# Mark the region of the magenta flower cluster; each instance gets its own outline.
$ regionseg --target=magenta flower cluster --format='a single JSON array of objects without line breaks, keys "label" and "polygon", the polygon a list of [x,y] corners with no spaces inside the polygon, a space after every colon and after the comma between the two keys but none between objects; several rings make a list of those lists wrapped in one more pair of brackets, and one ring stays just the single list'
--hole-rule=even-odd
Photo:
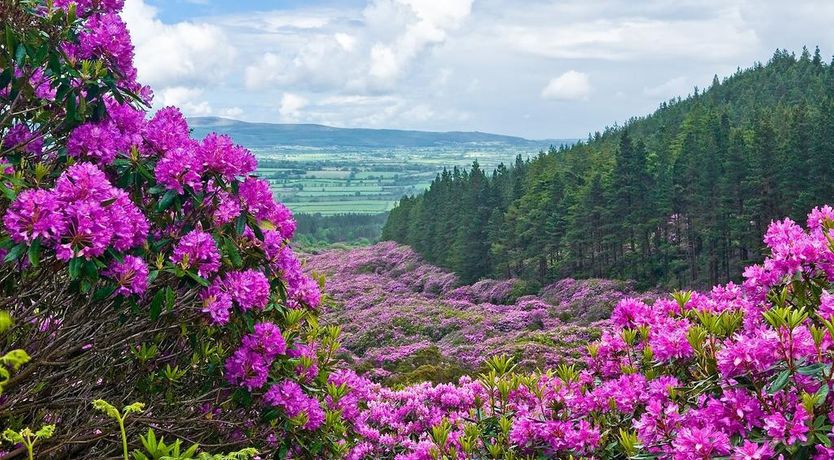
[{"label": "magenta flower cluster", "polygon": [[304,416],[306,420],[303,426],[308,430],[315,430],[323,423],[325,415],[318,400],[305,394],[301,386],[297,383],[291,380],[287,380],[278,384],[271,386],[264,396],[264,401],[271,406],[282,409],[290,418]]},{"label": "magenta flower cluster", "polygon": [[116,294],[126,296],[143,294],[147,290],[149,269],[147,263],[141,258],[136,256],[126,255],[122,261],[114,260],[109,267],[104,273],[105,276],[115,279],[117,284]]},{"label": "magenta flower cluster", "polygon": [[30,245],[36,240],[46,247],[54,249],[59,260],[66,261],[78,257],[89,259],[100,256],[110,247],[118,251],[124,251],[142,245],[147,238],[149,227],[148,221],[126,192],[111,185],[103,171],[92,163],[78,163],[68,168],[58,179],[53,189],[30,189],[23,192],[11,203],[3,219],[4,226],[14,241]]},{"label": "magenta flower cluster", "polygon": [[277,356],[286,352],[286,343],[277,325],[270,323],[260,323],[254,326],[254,332],[243,338],[241,347],[236,350],[226,363],[226,379],[230,384],[242,386],[251,391],[262,388],[266,384],[271,366]]},{"label": "magenta flower cluster", "polygon": [[194,269],[200,276],[207,277],[217,272],[220,267],[220,253],[214,240],[211,234],[195,229],[183,236],[175,247],[171,257],[171,261],[185,269]]}]

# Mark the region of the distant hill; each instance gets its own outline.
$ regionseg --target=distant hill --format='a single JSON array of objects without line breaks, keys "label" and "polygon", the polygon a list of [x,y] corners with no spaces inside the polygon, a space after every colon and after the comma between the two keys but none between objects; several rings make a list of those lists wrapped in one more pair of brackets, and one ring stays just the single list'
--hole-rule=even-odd
[{"label": "distant hill", "polygon": [[540,149],[552,145],[556,146],[573,144],[577,139],[560,139],[530,140],[518,137],[478,132],[437,132],[385,129],[339,128],[314,124],[287,124],[253,123],[217,117],[195,117],[188,120],[198,138],[212,132],[218,132],[228,134],[238,143],[251,148],[263,148],[277,146],[336,147],[360,147],[371,148],[404,147],[422,148],[429,147],[446,147],[470,145],[504,145]]}]

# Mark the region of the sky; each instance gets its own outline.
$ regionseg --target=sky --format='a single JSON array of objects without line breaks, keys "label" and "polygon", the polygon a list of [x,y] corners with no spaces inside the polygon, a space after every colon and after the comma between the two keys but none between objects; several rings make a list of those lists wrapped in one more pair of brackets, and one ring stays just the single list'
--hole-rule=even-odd
[{"label": "sky", "polygon": [[802,46],[819,47],[826,59],[834,53],[834,2],[827,0],[773,1],[765,0],[249,0],[127,0],[123,15],[133,38],[140,81],[154,88],[156,108],[176,104],[189,116],[219,116],[248,121],[283,123],[318,123],[330,126],[488,132],[516,135],[533,139],[576,138],[632,117],[651,113],[662,101],[692,93],[694,86],[707,87],[716,73],[721,78],[758,61],[766,62],[778,47],[801,53]]}]

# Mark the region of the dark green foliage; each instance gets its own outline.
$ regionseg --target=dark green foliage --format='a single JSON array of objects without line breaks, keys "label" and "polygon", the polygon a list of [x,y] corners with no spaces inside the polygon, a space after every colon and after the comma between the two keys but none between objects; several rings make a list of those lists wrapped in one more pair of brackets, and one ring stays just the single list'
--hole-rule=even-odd
[{"label": "dark green foliage", "polygon": [[488,179],[476,164],[470,171],[444,171],[423,195],[404,198],[390,214],[382,237],[411,245],[429,261],[456,271],[466,283],[485,276],[516,277],[539,283],[565,277],[601,277],[639,280],[640,286],[703,287],[734,279],[747,264],[761,259],[762,237],[771,221],[787,215],[802,222],[808,209],[834,200],[834,66],[823,63],[818,53],[799,56],[779,49],[766,65],[758,64],[721,81],[716,78],[709,89],[663,103],[653,115],[631,119],[623,126],[612,126],[571,147],[552,148],[525,162],[520,156],[512,167],[499,166]]}]

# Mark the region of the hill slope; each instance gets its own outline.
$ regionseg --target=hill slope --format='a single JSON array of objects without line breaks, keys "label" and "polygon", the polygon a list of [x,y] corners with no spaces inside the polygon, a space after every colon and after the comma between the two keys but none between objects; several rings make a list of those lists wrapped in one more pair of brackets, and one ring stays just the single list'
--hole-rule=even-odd
[{"label": "hill slope", "polygon": [[[411,383],[424,380],[453,381],[463,373],[471,373],[479,368],[485,357],[503,354],[515,356],[519,364],[525,369],[544,368],[576,360],[587,342],[596,338],[615,304],[624,297],[636,295],[633,284],[606,280],[562,280],[545,288],[537,295],[523,295],[524,283],[517,280],[485,280],[473,285],[459,286],[455,275],[426,263],[410,248],[387,242],[372,246],[348,250],[333,249],[307,257],[307,269],[326,275],[327,308],[321,309],[324,323],[340,325],[343,332],[343,345],[356,369],[388,383]],[[647,299],[656,298],[658,294],[649,293],[640,295]]]},{"label": "hill slope", "polygon": [[203,136],[211,132],[221,132],[230,135],[236,142],[251,148],[263,148],[281,145],[316,147],[355,147],[378,148],[403,147],[437,147],[470,144],[499,144],[530,148],[534,150],[552,145],[572,144],[574,139],[554,139],[533,141],[518,137],[476,132],[436,132],[386,129],[340,128],[314,124],[286,124],[252,123],[216,117],[195,117],[188,120],[197,137]]},{"label": "hill slope", "polygon": [[822,61],[818,51],[813,56],[805,50],[800,57],[779,50],[766,65],[758,64],[721,81],[716,77],[710,89],[664,103],[654,114],[597,132],[585,142],[551,151],[525,163],[519,159],[512,168],[501,167],[490,175],[479,169],[445,172],[420,196],[403,199],[390,215],[382,237],[411,245],[430,262],[456,271],[466,283],[488,276],[519,277],[542,284],[564,276],[638,279],[642,285],[705,286],[737,277],[745,265],[761,259],[762,235],[770,221],[788,215],[798,219],[810,208],[834,198],[834,68]]}]

